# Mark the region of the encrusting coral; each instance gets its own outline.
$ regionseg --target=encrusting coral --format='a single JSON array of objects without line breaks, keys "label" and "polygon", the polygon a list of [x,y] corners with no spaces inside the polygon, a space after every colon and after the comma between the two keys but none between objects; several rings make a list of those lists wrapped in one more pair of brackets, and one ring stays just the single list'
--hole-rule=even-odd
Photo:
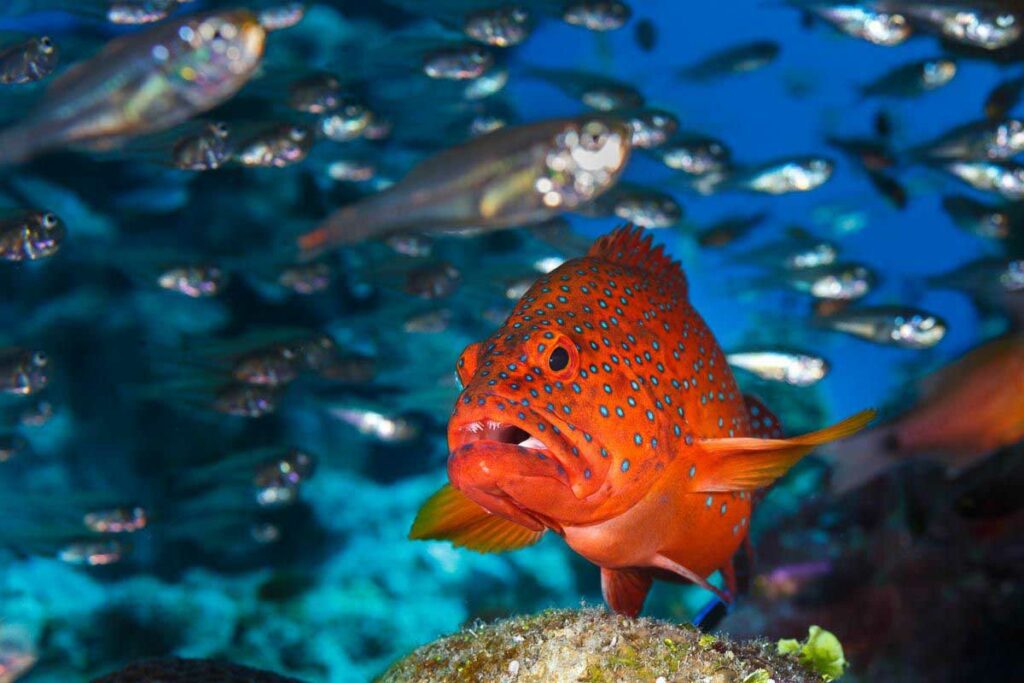
[{"label": "encrusting coral", "polygon": [[699,629],[644,618],[633,620],[596,608],[577,610],[551,610],[532,616],[520,617],[465,630],[422,647],[393,665],[378,678],[378,683],[436,683],[459,682],[514,683],[762,683],[819,683],[822,676],[804,667],[798,658],[780,655],[775,644],[767,641],[734,642],[725,638],[702,633]]}]

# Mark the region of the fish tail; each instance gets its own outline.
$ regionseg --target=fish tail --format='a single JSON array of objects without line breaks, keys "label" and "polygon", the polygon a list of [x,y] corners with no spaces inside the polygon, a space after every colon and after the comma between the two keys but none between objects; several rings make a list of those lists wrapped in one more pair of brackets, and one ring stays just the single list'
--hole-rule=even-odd
[{"label": "fish tail", "polygon": [[372,220],[363,209],[361,201],[336,211],[326,218],[318,227],[298,237],[297,245],[303,258],[310,259],[332,248],[348,244],[356,244],[376,237],[379,231],[377,222]]},{"label": "fish tail", "polygon": [[830,489],[834,494],[841,495],[861,487],[887,470],[894,463],[891,454],[892,450],[888,443],[892,439],[890,429],[880,428],[871,430],[839,443],[832,444],[820,452],[823,459],[832,466]]}]

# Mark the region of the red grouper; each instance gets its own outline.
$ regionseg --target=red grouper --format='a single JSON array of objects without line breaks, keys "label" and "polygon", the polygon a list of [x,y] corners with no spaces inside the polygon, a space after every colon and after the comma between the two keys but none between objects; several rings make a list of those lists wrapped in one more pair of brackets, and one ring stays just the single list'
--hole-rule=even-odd
[{"label": "red grouper", "polygon": [[730,600],[706,580],[715,570],[722,570],[733,594],[732,557],[748,535],[753,492],[770,485],[817,445],[850,435],[865,426],[875,414],[867,410],[819,432],[784,440],[777,420],[759,401],[741,394],[717,341],[687,299],[687,281],[680,267],[638,229],[627,226],[599,239],[584,258],[572,260],[539,279],[525,294],[501,329],[484,342],[470,344],[456,363],[463,389],[449,422],[449,482],[423,505],[409,535],[415,539],[444,539],[483,553],[510,550],[534,544],[549,528],[563,537],[571,548],[601,568],[603,595],[613,610],[633,617],[640,612],[653,578],[691,581]]}]

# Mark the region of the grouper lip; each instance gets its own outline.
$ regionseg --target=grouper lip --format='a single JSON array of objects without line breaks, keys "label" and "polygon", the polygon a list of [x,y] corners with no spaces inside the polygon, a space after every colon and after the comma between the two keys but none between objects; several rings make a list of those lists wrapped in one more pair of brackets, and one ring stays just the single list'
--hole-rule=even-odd
[{"label": "grouper lip", "polygon": [[[512,400],[493,394],[486,394],[485,398],[489,399],[487,412],[471,410],[477,406],[466,406],[465,416],[457,418],[457,422],[449,425],[449,447],[453,458],[457,453],[463,454],[471,448],[485,448],[493,452],[512,452],[554,462],[553,475],[566,486],[572,487],[570,473],[582,475],[583,459],[573,453],[573,447],[565,436],[563,428],[527,406],[520,406]],[[496,410],[494,402],[501,402],[509,407],[505,410]],[[518,419],[517,412],[526,414],[526,419]]]}]

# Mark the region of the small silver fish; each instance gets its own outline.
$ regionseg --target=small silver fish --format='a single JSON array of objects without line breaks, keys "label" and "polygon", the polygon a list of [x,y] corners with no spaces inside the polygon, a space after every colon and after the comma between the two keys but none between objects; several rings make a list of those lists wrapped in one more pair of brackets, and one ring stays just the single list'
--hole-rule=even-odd
[{"label": "small silver fish", "polygon": [[14,347],[0,349],[0,392],[25,396],[38,392],[48,384],[49,377],[48,372],[49,360],[46,354],[41,351]]},{"label": "small silver fish", "polygon": [[1011,258],[985,257],[970,262],[948,272],[928,278],[928,283],[935,288],[955,288],[982,295],[1002,292],[1011,293],[1024,290],[1024,260]]},{"label": "small silver fish", "polygon": [[299,373],[299,359],[293,347],[285,343],[279,343],[245,352],[236,357],[232,364],[231,374],[235,380],[247,384],[274,387],[290,383],[296,379]]},{"label": "small silver fish", "polygon": [[[373,114],[364,102],[350,95],[345,95],[339,102],[334,111],[321,118],[318,125],[319,130],[324,137],[337,142],[345,142],[356,138],[361,135],[374,134],[369,125],[375,120]],[[380,139],[372,136],[367,139]]]},{"label": "small silver fish", "polygon": [[322,262],[314,262],[306,264],[300,264],[287,267],[280,272],[277,279],[278,284],[300,295],[309,295],[325,291],[331,284],[333,273],[329,264]]},{"label": "small silver fish", "polygon": [[644,96],[635,86],[600,74],[568,69],[530,68],[525,73],[550,83],[568,96],[579,101],[588,107],[601,111],[628,110],[640,108],[644,105]]},{"label": "small silver fish", "polygon": [[279,457],[263,463],[258,466],[253,482],[256,489],[256,499],[261,507],[271,507],[289,504],[297,499],[300,485],[314,474],[315,460],[309,453],[293,449]]},{"label": "small silver fish", "polygon": [[851,3],[809,3],[797,2],[798,7],[805,7],[846,35],[865,40],[874,44],[889,47],[901,44],[907,40],[912,33],[912,27],[903,14],[879,11]]},{"label": "small silver fish", "polygon": [[83,520],[86,527],[92,532],[113,534],[120,533],[133,533],[147,527],[148,517],[144,508],[135,506],[136,507],[122,507],[93,511],[85,514]]},{"label": "small silver fish", "polygon": [[227,273],[217,266],[198,264],[196,265],[184,265],[169,267],[158,275],[156,279],[158,286],[165,290],[177,292],[193,298],[209,297],[218,295],[228,283],[229,277]]},{"label": "small silver fish", "polygon": [[718,178],[715,173],[708,174],[699,179],[694,187],[702,193],[709,193],[722,189],[743,189],[756,192],[775,195],[810,191],[830,180],[835,164],[829,159],[821,157],[796,157],[796,158],[773,161],[749,168],[724,173]]},{"label": "small silver fish", "polygon": [[452,310],[444,308],[415,313],[406,318],[403,323],[403,330],[407,333],[419,333],[423,334],[432,333],[441,333],[448,329],[453,318]]},{"label": "small silver fish", "polygon": [[264,545],[274,543],[280,540],[281,536],[281,531],[279,526],[269,522],[260,522],[252,525],[250,529],[250,535],[255,542]]},{"label": "small silver fish", "polygon": [[669,168],[696,176],[726,169],[730,161],[731,153],[728,147],[717,139],[697,134],[682,134],[674,137],[658,147],[654,153]]},{"label": "small silver fish", "polygon": [[622,27],[632,16],[632,11],[628,5],[618,0],[577,0],[567,4],[563,11],[562,18],[568,24],[582,27],[595,32],[602,32],[616,30]]},{"label": "small silver fish", "polygon": [[329,409],[329,414],[348,424],[364,435],[372,437],[384,443],[398,443],[411,440],[417,437],[421,430],[416,423],[402,416],[389,416],[371,409],[356,407],[335,406]]},{"label": "small silver fish", "polygon": [[529,12],[525,8],[515,5],[507,5],[479,10],[467,15],[463,28],[464,33],[475,40],[498,47],[508,47],[520,44],[528,37],[532,29]]},{"label": "small silver fish", "polygon": [[824,378],[829,371],[830,367],[827,361],[819,356],[805,352],[782,349],[765,348],[734,352],[726,355],[726,360],[731,366],[751,372],[764,380],[785,383],[793,386],[804,387],[815,384]]},{"label": "small silver fish", "polygon": [[47,36],[32,38],[17,44],[5,47],[0,47],[0,84],[8,85],[13,84],[25,84],[38,81],[50,75],[56,67],[59,60],[59,50],[55,43]]},{"label": "small silver fish", "polygon": [[472,80],[480,77],[494,65],[494,55],[483,46],[466,44],[466,45],[437,48],[424,54],[422,67],[425,74],[430,78],[445,80]]},{"label": "small silver fish", "polygon": [[631,151],[631,131],[623,122],[596,116],[545,121],[528,125],[506,127],[441,152],[421,162],[398,183],[333,213],[320,227],[300,237],[298,247],[307,254],[338,245],[410,232],[477,227],[493,229],[540,222],[598,197],[617,182]]},{"label": "small silver fish", "polygon": [[51,257],[62,247],[66,232],[63,222],[53,212],[37,211],[23,211],[7,217],[0,217],[0,260],[19,262]]},{"label": "small silver fish", "polygon": [[244,384],[231,384],[220,388],[210,407],[217,412],[227,415],[252,419],[260,418],[275,412],[278,406],[279,396],[276,388],[266,385]]},{"label": "small silver fish", "polygon": [[876,280],[876,276],[871,269],[863,265],[854,263],[833,263],[828,265],[791,271],[787,276],[788,283],[796,290],[808,293],[817,299],[849,301],[861,298],[871,290]]},{"label": "small silver fish", "polygon": [[1024,200],[1024,165],[1014,161],[954,161],[942,165],[945,170],[978,190],[998,193],[1005,198],[1014,201]]},{"label": "small silver fish", "polygon": [[946,85],[955,77],[958,69],[956,61],[945,58],[936,58],[912,62],[887,72],[877,79],[861,88],[862,97],[875,96],[897,98],[913,98]]},{"label": "small silver fish", "polygon": [[815,319],[817,323],[826,328],[846,333],[875,343],[913,349],[923,349],[933,347],[942,340],[947,330],[947,325],[941,318],[926,311],[907,307],[884,306],[866,308],[848,309]]},{"label": "small silver fish", "polygon": [[911,2],[907,1],[895,2],[888,0],[892,4],[899,7],[899,11],[911,18],[929,26],[942,35],[957,42],[989,50],[997,50],[1009,46],[1020,38],[1022,31],[1022,19],[1019,9],[1014,11],[997,8],[990,9],[973,6],[977,3],[928,0]]},{"label": "small silver fish", "polygon": [[171,152],[171,165],[181,170],[198,171],[208,171],[220,168],[230,161],[232,154],[232,149],[228,139],[231,131],[225,122],[212,122],[203,126],[199,131],[184,136],[173,145]]},{"label": "small silver fish", "polygon": [[678,118],[670,112],[660,109],[645,108],[639,109],[613,112],[613,114],[629,124],[632,130],[631,144],[636,148],[648,149],[655,148],[665,143],[678,129]]},{"label": "small silver fish", "polygon": [[1003,120],[973,122],[956,127],[935,139],[912,150],[910,155],[926,159],[977,160],[996,160],[1009,159],[1024,151],[1024,121],[1017,119],[1001,119]]},{"label": "small silver fish", "polygon": [[38,428],[47,424],[54,415],[54,407],[49,401],[41,400],[19,412],[18,421],[21,426],[32,428]]},{"label": "small silver fish", "polygon": [[990,206],[965,195],[951,195],[943,198],[942,205],[944,209],[958,227],[968,232],[981,237],[1000,240],[1005,239],[1009,236],[1012,223],[1009,212],[999,206]]},{"label": "small silver fish", "polygon": [[94,57],[68,70],[53,82],[34,110],[21,122],[0,132],[0,164],[17,163],[43,152],[75,144],[110,150],[132,137],[167,130],[230,99],[248,80],[262,60],[266,32],[251,12],[244,10],[227,10],[172,19],[113,40]]},{"label": "small silver fish", "polygon": [[264,127],[240,142],[235,153],[235,160],[240,164],[247,167],[282,168],[296,164],[304,160],[312,147],[314,137],[311,130],[305,126],[294,124],[280,123]]},{"label": "small silver fish", "polygon": [[314,114],[323,114],[335,110],[341,105],[344,95],[342,84],[336,76],[328,73],[318,73],[293,81],[288,87],[288,106],[297,111]]},{"label": "small silver fish", "polygon": [[123,544],[115,540],[103,540],[99,541],[83,541],[73,542],[58,551],[57,558],[65,563],[73,565],[98,566],[104,566],[117,563],[122,559],[127,549]]},{"label": "small silver fish", "polygon": [[282,30],[294,27],[304,19],[306,11],[305,2],[289,2],[278,5],[266,7],[259,12],[258,19],[260,24],[269,32]]},{"label": "small silver fish", "polygon": [[780,45],[772,41],[759,40],[729,47],[714,53],[692,65],[677,72],[681,78],[699,81],[706,81],[736,74],[747,73],[763,68],[775,60],[781,51]]},{"label": "small silver fish", "polygon": [[425,299],[434,299],[448,297],[458,288],[462,281],[462,275],[455,266],[447,262],[441,262],[434,264],[417,267],[407,274],[405,280],[405,290],[412,295]]},{"label": "small silver fish", "polygon": [[[178,4],[179,0],[110,0],[107,11],[107,21],[113,24],[133,26],[152,23],[165,19]],[[183,0],[187,2],[191,0]]]}]

